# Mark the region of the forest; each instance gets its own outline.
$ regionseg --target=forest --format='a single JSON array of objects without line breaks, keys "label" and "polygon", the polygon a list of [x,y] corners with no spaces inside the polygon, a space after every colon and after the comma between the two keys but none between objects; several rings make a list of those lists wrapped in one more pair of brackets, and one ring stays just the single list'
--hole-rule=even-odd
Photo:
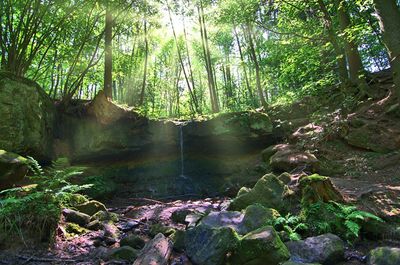
[{"label": "forest", "polygon": [[0,264],[250,265],[399,265],[400,258],[400,0],[0,0]]}]

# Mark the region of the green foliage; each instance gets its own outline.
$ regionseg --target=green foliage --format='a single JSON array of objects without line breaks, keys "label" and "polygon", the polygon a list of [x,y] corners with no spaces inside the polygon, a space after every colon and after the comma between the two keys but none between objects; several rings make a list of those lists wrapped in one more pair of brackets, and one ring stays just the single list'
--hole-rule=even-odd
[{"label": "green foliage", "polygon": [[303,222],[302,218],[298,216],[292,215],[290,213],[285,216],[285,217],[281,216],[275,219],[273,223],[274,228],[278,231],[284,231],[287,233],[290,240],[301,240],[301,236],[300,234],[308,229],[308,226],[304,223]]},{"label": "green foliage", "polygon": [[116,189],[117,188],[115,183],[105,175],[101,176],[92,176],[86,177],[84,181],[86,185],[90,185],[90,189],[89,187],[85,192],[89,197],[97,199],[102,199],[111,195]]},{"label": "green foliage", "polygon": [[309,205],[302,209],[302,217],[307,224],[310,233],[316,234],[331,233],[337,234],[350,242],[359,237],[361,228],[367,221],[371,220],[380,222],[384,221],[373,214],[359,210],[355,206],[342,204],[333,201],[326,203],[321,201],[316,203]]},{"label": "green foliage", "polygon": [[45,170],[40,165],[36,160],[30,158],[30,167],[32,174],[29,178],[34,183],[26,188],[16,188],[5,190],[0,193],[0,237],[1,241],[17,236],[24,242],[27,237],[47,241],[51,239],[60,217],[62,206],[68,204],[73,197],[75,193],[90,187],[89,185],[73,185],[68,181],[73,177],[82,174],[82,168],[75,167],[71,167],[67,159],[59,159],[53,162],[52,166]]}]

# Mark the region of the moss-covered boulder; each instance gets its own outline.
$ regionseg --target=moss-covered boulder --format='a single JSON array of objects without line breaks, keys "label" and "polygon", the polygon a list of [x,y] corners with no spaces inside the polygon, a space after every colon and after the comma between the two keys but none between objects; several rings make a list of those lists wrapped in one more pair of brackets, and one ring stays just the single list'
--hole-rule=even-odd
[{"label": "moss-covered boulder", "polygon": [[234,253],[231,258],[232,264],[249,265],[262,265],[266,264],[271,265],[277,265],[289,259],[290,255],[288,250],[273,227],[267,226],[258,229],[247,234],[240,240],[240,243],[237,249]]},{"label": "moss-covered boulder", "polygon": [[52,101],[39,85],[32,81],[5,73],[0,73],[0,115],[1,119],[0,126],[0,149],[16,152],[25,155],[30,155],[40,160],[47,160],[52,158],[52,150],[55,115],[55,108]]},{"label": "moss-covered boulder", "polygon": [[74,207],[78,210],[90,216],[94,215],[95,214],[100,211],[104,211],[107,212],[105,205],[100,202],[94,200],[90,200],[92,201],[85,202]]},{"label": "moss-covered boulder", "polygon": [[243,219],[241,223],[240,229],[243,234],[246,234],[252,231],[273,223],[274,220],[280,216],[279,212],[275,210],[270,208],[266,208],[263,206],[259,204],[255,204],[248,206],[245,210]]},{"label": "moss-covered boulder", "polygon": [[214,228],[203,224],[201,224],[196,227],[187,231],[185,238],[185,248],[187,256],[196,264],[209,265],[220,265],[225,264],[227,254],[235,249],[239,243],[239,239],[235,231],[229,227]]},{"label": "moss-covered boulder", "polygon": [[102,222],[104,221],[117,222],[119,219],[117,214],[108,212],[109,211],[99,211],[90,217],[90,221],[92,221],[97,220]]},{"label": "moss-covered boulder", "polygon": [[369,254],[368,261],[368,265],[396,265],[400,264],[400,248],[384,247],[380,247],[373,249]]},{"label": "moss-covered boulder", "polygon": [[81,226],[85,226],[89,223],[90,219],[90,216],[81,212],[70,209],[64,209],[62,212],[63,215],[66,221],[69,222],[77,224]]},{"label": "moss-covered boulder", "polygon": [[242,223],[244,217],[243,213],[242,213],[238,211],[222,211],[220,212],[212,212],[203,218],[200,223],[209,227],[216,228],[225,227],[229,227],[236,231],[236,232],[240,234],[241,233]]},{"label": "moss-covered boulder", "polygon": [[25,158],[17,154],[5,151],[6,150],[0,150],[0,189],[10,187],[17,182],[23,179],[26,174],[28,170],[28,159]]},{"label": "moss-covered boulder", "polygon": [[236,211],[244,209],[248,206],[253,204],[258,203],[268,208],[273,208],[279,211],[283,210],[286,208],[283,195],[285,191],[285,185],[273,174],[267,174],[257,181],[254,187],[247,193],[241,195],[232,200],[232,201],[228,208],[230,210],[236,210]]},{"label": "moss-covered boulder", "polygon": [[158,265],[167,265],[172,252],[173,246],[171,240],[167,238],[162,234],[160,233],[147,243],[140,253],[139,257],[135,261],[133,265],[147,265],[151,264]]},{"label": "moss-covered boulder", "polygon": [[245,187],[241,187],[237,193],[236,197],[238,197],[247,193],[251,190],[251,188]]},{"label": "moss-covered boulder", "polygon": [[118,259],[130,261],[132,262],[133,261],[138,257],[138,250],[136,250],[128,246],[122,246],[122,247],[111,249],[106,255],[106,259],[110,260],[114,259]]},{"label": "moss-covered boulder", "polygon": [[160,233],[166,236],[168,236],[174,233],[175,231],[175,229],[171,227],[164,225],[160,223],[156,223],[152,225],[151,225],[149,233],[149,235],[153,237]]},{"label": "moss-covered boulder", "polygon": [[131,247],[135,249],[142,249],[145,245],[145,241],[140,237],[136,235],[131,234],[121,239],[120,244],[122,246],[127,246]]},{"label": "moss-covered boulder", "polygon": [[88,232],[88,230],[82,227],[77,224],[73,223],[67,223],[65,227],[66,232],[70,234],[79,235],[81,235],[87,232]]},{"label": "moss-covered boulder", "polygon": [[170,237],[173,243],[173,248],[174,250],[179,252],[183,252],[185,247],[185,231],[181,230],[176,230]]},{"label": "moss-covered boulder", "polygon": [[310,237],[304,240],[296,241],[290,241],[286,243],[291,255],[291,260],[293,261],[305,263],[320,263],[324,265],[332,265],[343,260],[344,258],[344,243],[338,236],[331,234],[325,234],[318,236],[314,237]]},{"label": "moss-covered boulder", "polygon": [[333,184],[329,177],[321,176],[317,174],[312,175],[301,178],[300,183],[300,189],[302,193],[302,204],[311,204],[320,201],[327,202],[331,201],[340,202],[345,202],[343,197]]}]

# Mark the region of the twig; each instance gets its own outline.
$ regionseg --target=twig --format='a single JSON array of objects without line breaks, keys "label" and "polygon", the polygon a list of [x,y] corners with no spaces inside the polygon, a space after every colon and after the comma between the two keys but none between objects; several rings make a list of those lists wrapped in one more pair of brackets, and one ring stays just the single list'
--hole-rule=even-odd
[{"label": "twig", "polygon": [[33,256],[29,257],[21,255],[15,255],[20,259],[27,261],[24,263],[32,261],[35,262],[60,262],[75,263],[83,261],[81,260],[66,259],[58,258],[38,258]]}]

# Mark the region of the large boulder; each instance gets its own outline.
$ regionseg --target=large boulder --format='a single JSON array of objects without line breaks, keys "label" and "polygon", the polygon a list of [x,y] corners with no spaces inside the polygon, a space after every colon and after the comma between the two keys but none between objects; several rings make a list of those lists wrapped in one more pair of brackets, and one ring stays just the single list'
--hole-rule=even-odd
[{"label": "large boulder", "polygon": [[400,248],[383,247],[379,247],[374,249],[369,253],[368,264],[369,265],[396,265],[400,264]]},{"label": "large boulder", "polygon": [[320,162],[314,155],[306,151],[300,150],[294,146],[288,145],[286,148],[278,150],[275,154],[271,156],[269,162],[271,167],[275,170],[283,172],[290,172],[296,169],[301,171],[308,170],[314,172],[318,171]]},{"label": "large boulder", "polygon": [[258,229],[247,234],[241,239],[239,246],[233,255],[231,259],[233,264],[248,265],[262,265],[266,264],[271,265],[277,265],[289,259],[290,256],[287,248],[281,240],[274,228],[270,226],[266,226]]},{"label": "large boulder", "polygon": [[139,257],[135,261],[133,265],[166,265],[171,255],[173,247],[173,244],[170,239],[166,238],[163,234],[159,233],[161,234],[156,235],[152,240],[147,243],[140,253]]},{"label": "large boulder", "polygon": [[237,247],[239,240],[235,231],[230,227],[225,227],[215,228],[202,224],[201,224],[187,231],[185,238],[185,245],[186,253],[193,263],[205,265],[220,265],[225,264],[226,257],[228,253],[233,251]]},{"label": "large boulder", "polygon": [[312,175],[301,178],[300,183],[300,189],[302,192],[302,204],[310,204],[314,203],[318,201],[328,202],[332,201],[339,202],[344,202],[344,198],[338,190],[333,184],[329,177],[321,176],[317,174]]},{"label": "large boulder", "polygon": [[133,261],[137,258],[138,254],[138,250],[132,248],[128,246],[121,246],[123,247],[116,248],[109,250],[105,257],[107,259],[120,259],[129,261]]},{"label": "large boulder", "polygon": [[245,210],[243,219],[240,226],[242,234],[246,234],[252,231],[260,228],[264,226],[272,224],[276,218],[280,216],[279,212],[271,208],[266,208],[263,206],[259,204],[255,204],[248,206]]},{"label": "large boulder", "polygon": [[331,234],[326,234],[314,237],[310,237],[304,240],[296,241],[290,241],[286,243],[291,255],[291,261],[297,262],[308,263],[320,263],[324,265],[332,265],[344,259],[344,243],[338,236]]},{"label": "large boulder", "polygon": [[23,178],[26,174],[28,170],[28,159],[25,158],[17,154],[5,151],[6,150],[0,150],[0,189],[10,187],[17,182]]},{"label": "large boulder", "polygon": [[376,152],[383,153],[387,153],[391,151],[398,150],[400,149],[400,133],[393,128],[388,128],[376,123],[370,122],[368,121],[365,125],[355,128],[350,127],[348,134],[344,137],[347,143],[353,146]]},{"label": "large boulder", "polygon": [[229,206],[228,210],[240,210],[244,209],[248,206],[253,204],[258,203],[268,208],[272,208],[276,209],[280,211],[285,209],[284,196],[284,192],[286,191],[285,186],[274,174],[267,174],[257,181],[255,185],[250,191],[239,196],[234,199]]},{"label": "large boulder", "polygon": [[2,149],[26,155],[30,155],[40,160],[49,160],[52,156],[52,147],[53,131],[55,119],[55,108],[52,101],[37,83],[23,78],[18,78],[8,74],[0,73],[0,115],[1,119],[0,128],[0,149]]}]

